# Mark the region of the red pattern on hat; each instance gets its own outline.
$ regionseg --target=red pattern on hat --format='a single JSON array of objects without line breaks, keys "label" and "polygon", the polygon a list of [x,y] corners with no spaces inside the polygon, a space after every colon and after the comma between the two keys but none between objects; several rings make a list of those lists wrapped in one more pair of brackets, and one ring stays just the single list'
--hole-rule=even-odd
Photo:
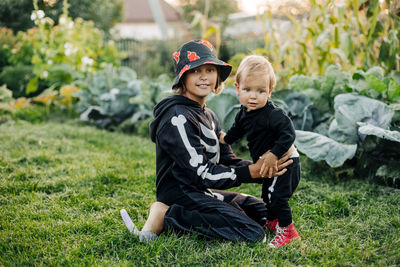
[{"label": "red pattern on hat", "polygon": [[173,55],[174,58],[177,64],[179,61],[180,52],[174,52]]},{"label": "red pattern on hat", "polygon": [[212,52],[213,48],[212,44],[208,41],[204,40],[201,40],[196,43],[199,43],[205,45],[206,45]]},{"label": "red pattern on hat", "polygon": [[195,52],[187,51],[189,61],[191,62],[196,60],[200,59],[200,57],[196,55],[198,54]]},{"label": "red pattern on hat", "polygon": [[189,70],[190,68],[190,66],[189,65],[185,65],[181,70],[179,74],[179,77],[181,77],[185,71]]}]

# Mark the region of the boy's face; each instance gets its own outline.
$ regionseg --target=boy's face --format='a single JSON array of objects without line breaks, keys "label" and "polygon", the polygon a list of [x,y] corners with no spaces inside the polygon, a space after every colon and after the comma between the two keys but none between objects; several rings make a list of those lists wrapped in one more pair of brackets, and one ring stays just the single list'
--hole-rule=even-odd
[{"label": "boy's face", "polygon": [[184,82],[186,90],[183,95],[195,101],[200,103],[202,106],[205,102],[206,98],[216,87],[218,74],[216,66],[211,64],[205,64],[193,69],[187,71],[184,78]]},{"label": "boy's face", "polygon": [[247,108],[247,111],[256,110],[261,108],[265,106],[267,102],[271,95],[273,88],[270,89],[268,86],[269,84],[268,75],[250,75],[252,74],[246,76],[239,84],[235,83],[237,95],[239,96],[242,105]]}]

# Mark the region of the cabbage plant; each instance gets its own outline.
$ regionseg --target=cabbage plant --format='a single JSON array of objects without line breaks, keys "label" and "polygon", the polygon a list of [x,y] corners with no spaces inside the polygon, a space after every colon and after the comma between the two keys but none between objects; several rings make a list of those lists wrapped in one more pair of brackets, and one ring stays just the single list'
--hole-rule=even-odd
[{"label": "cabbage plant", "polygon": [[138,95],[141,90],[141,81],[137,79],[136,74],[132,69],[125,67],[116,68],[110,65],[108,65],[105,69],[89,76],[86,81],[87,89],[72,94],[80,99],[76,106],[77,112],[81,113],[80,118],[81,120],[94,122],[99,128],[109,128],[117,125],[129,118],[139,109],[138,106],[129,102],[130,98]]}]

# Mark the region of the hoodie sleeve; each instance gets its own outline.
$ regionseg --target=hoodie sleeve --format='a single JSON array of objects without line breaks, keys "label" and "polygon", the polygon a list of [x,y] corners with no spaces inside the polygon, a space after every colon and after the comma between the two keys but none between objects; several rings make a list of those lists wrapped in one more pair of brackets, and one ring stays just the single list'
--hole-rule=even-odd
[{"label": "hoodie sleeve", "polygon": [[[233,168],[217,164],[215,159],[208,159],[206,150],[208,145],[200,138],[200,124],[195,120],[190,118],[190,114],[177,114],[171,117],[169,122],[165,123],[157,135],[157,143],[165,152],[166,150],[174,163],[173,172],[174,177],[184,184],[192,186],[201,190],[208,188],[221,189],[225,189],[237,186],[244,182],[250,182],[252,179],[247,165]],[[219,143],[215,143],[219,153]],[[210,152],[210,147],[208,149]]]},{"label": "hoodie sleeve", "polygon": [[277,108],[273,110],[270,114],[270,127],[274,132],[279,133],[279,137],[270,151],[280,159],[284,153],[288,151],[292,144],[294,143],[296,135],[295,134],[295,130],[292,122],[289,117],[285,114],[283,110]]},{"label": "hoodie sleeve", "polygon": [[[229,145],[225,145],[220,143],[220,159],[219,163],[228,166],[232,167],[247,166],[253,163],[252,161],[244,160],[240,158],[237,157],[232,150],[231,146]],[[216,128],[216,132],[218,133],[218,139],[219,137],[219,132],[221,131],[221,127],[219,122],[218,119],[214,113],[211,113],[211,115],[215,124]]]},{"label": "hoodie sleeve", "polygon": [[242,138],[245,134],[245,133],[243,129],[240,125],[240,119],[242,112],[242,110],[240,110],[237,114],[234,122],[230,129],[228,130],[225,137],[224,136],[224,141],[228,144],[232,144],[236,141]]}]

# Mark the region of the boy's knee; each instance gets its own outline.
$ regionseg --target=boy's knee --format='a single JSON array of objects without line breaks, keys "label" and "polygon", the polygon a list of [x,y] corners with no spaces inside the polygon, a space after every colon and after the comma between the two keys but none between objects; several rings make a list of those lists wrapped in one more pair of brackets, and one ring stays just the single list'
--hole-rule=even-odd
[{"label": "boy's knee", "polygon": [[169,206],[161,202],[157,201],[158,202],[155,202],[151,205],[150,210],[157,212],[161,212],[164,213],[168,210]]}]

